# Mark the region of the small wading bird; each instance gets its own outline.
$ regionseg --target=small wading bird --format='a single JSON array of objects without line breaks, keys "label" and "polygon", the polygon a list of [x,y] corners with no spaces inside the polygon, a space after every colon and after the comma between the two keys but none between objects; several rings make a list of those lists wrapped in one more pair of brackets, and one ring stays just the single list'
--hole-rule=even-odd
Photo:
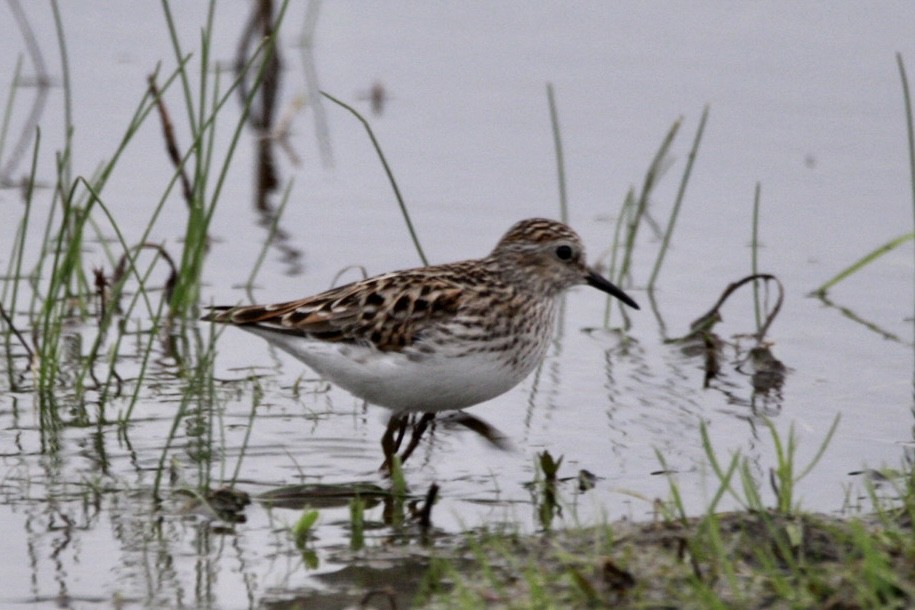
[{"label": "small wading bird", "polygon": [[[342,286],[310,297],[278,304],[212,308],[203,320],[231,325],[260,336],[308,365],[321,376],[361,398],[393,411],[382,440],[386,468],[401,445],[410,414],[423,413],[401,458],[406,461],[437,412],[463,409],[500,395],[520,383],[542,360],[553,335],[558,298],[566,289],[587,283],[638,310],[638,305],[619,288],[586,266],[583,244],[575,231],[560,222],[536,218],[519,221],[503,236],[489,256],[479,259],[392,272]],[[465,414],[459,422],[486,435],[489,425]]]}]

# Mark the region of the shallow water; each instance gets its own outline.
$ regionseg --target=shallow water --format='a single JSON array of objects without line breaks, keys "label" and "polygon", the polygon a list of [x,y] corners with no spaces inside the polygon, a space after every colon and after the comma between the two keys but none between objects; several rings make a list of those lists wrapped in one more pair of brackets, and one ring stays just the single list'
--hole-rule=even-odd
[{"label": "shallow water", "polygon": [[[653,197],[651,215],[664,226],[703,105],[711,115],[652,308],[644,290],[659,244],[643,226],[630,291],[644,309],[631,315],[625,340],[602,327],[604,295],[582,287],[567,296],[559,337],[540,371],[514,390],[471,411],[506,434],[514,449],[498,452],[468,431],[442,425],[405,468],[410,490],[420,498],[434,481],[442,488],[432,516],[437,535],[502,521],[538,530],[538,497],[528,489],[538,452],[564,457],[559,476],[576,477],[582,468],[598,476],[595,488],[579,494],[571,481],[560,488],[565,508],[553,526],[615,518],[649,519],[668,488],[656,451],[678,479],[689,510],[699,512],[715,489],[701,447],[699,426],[704,421],[720,458],[738,449],[748,456],[770,502],[767,473],[776,463],[763,414],[784,434],[795,426],[801,465],[814,455],[836,414],[843,418],[824,459],[799,486],[804,508],[835,513],[859,502],[861,469],[911,463],[915,449],[912,430],[912,244],[899,248],[831,291],[834,308],[804,295],[865,252],[912,228],[903,103],[894,52],[915,66],[912,7],[902,3],[826,5],[639,4],[381,4],[323,3],[310,56],[296,46],[304,9],[290,6],[283,39],[280,115],[307,92],[306,77],[312,65],[321,88],[355,105],[370,118],[433,263],[484,255],[513,221],[530,216],[559,216],[556,173],[545,83],[555,86],[565,155],[571,224],[582,234],[592,259],[605,265],[619,209],[630,184],[636,188],[672,121],[685,116],[667,174]],[[29,378],[0,396],[1,605],[52,606],[284,607],[289,600],[342,605],[385,583],[411,580],[444,537],[422,546],[420,531],[386,525],[383,504],[367,510],[367,552],[351,553],[348,507],[322,508],[305,560],[288,533],[302,511],[251,504],[243,512],[247,522],[232,525],[209,517],[172,493],[156,511],[150,496],[163,448],[187,382],[163,345],[124,435],[114,426],[80,425],[79,404],[63,415],[70,424],[53,436],[43,432]],[[304,366],[231,328],[219,336],[216,369],[220,439],[213,479],[230,480],[241,458],[237,487],[253,495],[295,483],[386,483],[377,472],[385,413],[317,380]],[[324,101],[329,138],[322,157],[313,107],[293,115],[291,156],[276,150],[281,189],[260,202],[278,207],[284,185],[293,180],[289,202],[256,283],[257,301],[281,301],[320,291],[348,264],[376,273],[419,264],[386,179],[362,127],[348,113]],[[115,148],[157,62],[175,65],[160,5],[100,2],[61,7],[72,74],[75,172],[90,174]],[[752,199],[756,181],[762,184],[760,269],[777,275],[786,288],[785,304],[768,334],[775,355],[791,369],[781,390],[757,395],[727,349],[720,376],[704,389],[702,359],[662,340],[683,335],[729,283],[749,274]],[[244,133],[212,227],[204,302],[245,302],[244,284],[269,231],[270,215],[256,209],[254,135]],[[129,240],[138,237],[172,174],[157,120],[149,120],[127,150],[103,195]],[[48,7],[24,7],[53,81],[41,119],[40,181],[52,184],[54,156],[64,134],[61,67]],[[221,3],[216,14],[213,56],[228,67],[247,16],[248,5]],[[193,429],[181,429],[165,463],[174,487],[194,487],[199,478]],[[6,101],[17,57],[27,48],[7,7],[2,8],[0,88]],[[149,239],[179,250],[184,205],[176,192]],[[723,338],[755,330],[748,290],[724,306]],[[203,7],[172,6],[186,50],[193,50],[205,16]],[[19,87],[0,167],[6,164],[36,89]],[[21,215],[21,190],[5,187],[0,198],[9,219]],[[372,115],[365,95],[376,81],[389,95],[382,114]],[[175,89],[167,100],[184,142],[183,100]],[[136,376],[135,346],[124,346],[121,375]],[[72,329],[84,354],[93,336],[89,323]],[[0,224],[0,245],[12,244],[15,222]],[[28,170],[28,155],[4,177],[17,182]],[[241,454],[254,402],[257,412],[245,452]],[[25,371],[23,351],[14,347],[16,371]],[[115,399],[107,405],[109,419],[125,407]],[[239,110],[235,102],[225,108],[227,126]]]}]

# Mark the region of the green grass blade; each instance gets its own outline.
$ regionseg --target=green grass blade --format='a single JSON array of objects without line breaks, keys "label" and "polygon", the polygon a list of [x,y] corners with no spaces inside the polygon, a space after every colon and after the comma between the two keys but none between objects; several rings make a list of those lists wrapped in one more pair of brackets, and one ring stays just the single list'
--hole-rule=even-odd
[{"label": "green grass blade", "polygon": [[909,164],[913,203],[913,214],[915,214],[915,127],[913,127],[913,116],[910,90],[904,63],[901,53],[897,53],[896,58],[899,69],[903,93],[906,117],[907,139],[909,158]]},{"label": "green grass blade", "polygon": [[560,220],[564,223],[568,223],[569,219],[567,197],[566,178],[564,158],[560,128],[554,90],[552,83],[547,83],[546,87],[548,100],[552,134],[556,159],[560,209]]},{"label": "green grass blade", "polygon": [[[758,274],[759,227],[759,214],[761,194],[761,185],[758,181],[755,187],[753,209],[751,244],[751,272],[754,276]],[[758,337],[762,328],[762,310],[760,300],[760,293],[759,288],[760,280],[753,280],[754,311],[757,333]]]},{"label": "green grass blade", "polygon": [[[897,53],[896,58],[899,69],[903,93],[906,119],[907,139],[909,156],[910,184],[912,191],[913,215],[913,221],[915,221],[915,127],[913,127],[913,116],[910,89],[903,59],[901,53]],[[913,372],[913,386],[915,386],[915,372]],[[915,313],[913,313],[913,324],[915,324]],[[913,299],[913,308],[915,308],[915,299]]]},{"label": "green grass blade", "polygon": [[385,157],[369,123],[359,112],[349,105],[322,90],[321,94],[325,97],[347,110],[357,118],[366,130],[385,171],[393,190],[410,235],[419,256],[424,266],[429,264],[421,246],[402,196],[398,187],[392,171]]},{"label": "green grass blade", "polygon": [[830,288],[857,272],[880,257],[907,242],[915,238],[915,233],[910,233],[900,236],[880,246],[864,256],[810,293],[808,296],[824,297]]},{"label": "green grass blade", "polygon": [[[70,77],[69,61],[64,30],[57,0],[52,0],[51,4],[60,55],[62,86],[64,103],[65,125],[64,123],[65,135],[65,142],[67,142],[67,148],[69,148],[69,143],[73,133],[72,92]],[[66,177],[69,183],[69,165],[68,163]]]},{"label": "green grass blade", "polygon": [[[10,91],[4,111],[2,121],[0,121],[0,160],[2,160],[14,103],[19,86],[23,57],[19,55],[11,80]],[[6,177],[1,175],[0,178]]]},{"label": "green grass blade", "polygon": [[647,287],[649,291],[653,290],[659,273],[667,252],[692,170],[709,114],[709,109],[707,105],[703,111],[684,170],[668,223],[655,264],[650,277]]}]

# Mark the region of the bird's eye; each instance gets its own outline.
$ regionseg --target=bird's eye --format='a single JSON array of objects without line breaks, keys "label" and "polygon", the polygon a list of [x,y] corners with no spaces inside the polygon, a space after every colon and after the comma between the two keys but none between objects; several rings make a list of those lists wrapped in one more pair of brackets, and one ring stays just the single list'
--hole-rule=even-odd
[{"label": "bird's eye", "polygon": [[556,248],[556,254],[559,259],[564,261],[568,261],[572,259],[574,254],[573,250],[570,246],[566,245],[561,245]]}]

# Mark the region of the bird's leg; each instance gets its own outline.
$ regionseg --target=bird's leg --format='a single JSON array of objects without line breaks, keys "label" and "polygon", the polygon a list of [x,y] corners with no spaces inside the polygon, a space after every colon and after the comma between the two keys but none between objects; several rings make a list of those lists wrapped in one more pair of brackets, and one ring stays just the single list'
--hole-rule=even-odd
[{"label": "bird's leg", "polygon": [[412,432],[410,441],[407,447],[401,455],[401,463],[405,463],[406,461],[416,448],[421,440],[421,438],[430,423],[435,417],[435,413],[428,412],[423,414],[419,421],[415,423]]},{"label": "bird's leg", "polygon": [[[407,416],[403,414],[393,414],[388,421],[386,429],[381,441],[381,445],[383,450],[384,460],[380,470],[390,473],[392,465],[392,460],[398,450],[404,436],[407,420]],[[398,438],[395,438],[395,434],[399,431]]]},{"label": "bird's leg", "polygon": [[394,441],[392,454],[396,454],[399,450],[402,444],[406,431],[411,419],[411,415],[407,414],[397,415],[398,423],[398,427],[396,440]]}]

